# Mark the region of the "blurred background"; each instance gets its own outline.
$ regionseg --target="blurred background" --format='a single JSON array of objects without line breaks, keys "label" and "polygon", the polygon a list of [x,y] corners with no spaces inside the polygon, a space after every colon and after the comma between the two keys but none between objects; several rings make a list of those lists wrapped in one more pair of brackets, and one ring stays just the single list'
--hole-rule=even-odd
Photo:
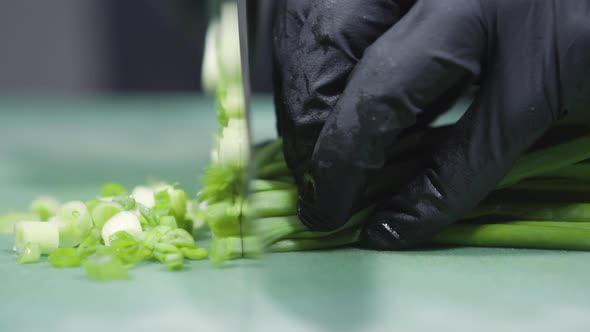
[{"label": "blurred background", "polygon": [[[197,93],[201,90],[200,76],[204,37],[207,25],[207,0],[145,0],[139,1],[117,0],[4,0],[0,2],[0,94],[55,95],[77,95],[123,93]],[[271,87],[268,66],[255,74],[257,78],[253,88],[256,92],[269,92]],[[268,63],[268,52],[263,52],[257,62]]]},{"label": "blurred background", "polygon": [[[33,198],[39,195],[52,195],[61,200],[93,198],[104,181],[116,181],[130,187],[153,180],[178,182],[192,195],[199,189],[202,171],[208,163],[217,123],[213,98],[203,95],[201,89],[201,69],[209,9],[207,0],[1,0],[0,5],[0,212],[26,209]],[[274,136],[273,107],[269,93],[271,88],[268,49],[262,47],[255,60],[262,64],[254,74],[256,78],[253,90],[264,95],[255,99],[257,113],[253,117],[257,124],[255,138]]]}]

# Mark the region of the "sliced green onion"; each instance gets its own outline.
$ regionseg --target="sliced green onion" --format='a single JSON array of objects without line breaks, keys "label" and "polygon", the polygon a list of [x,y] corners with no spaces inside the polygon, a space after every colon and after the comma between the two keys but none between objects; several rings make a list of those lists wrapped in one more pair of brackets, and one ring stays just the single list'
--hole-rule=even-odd
[{"label": "sliced green onion", "polygon": [[75,248],[59,248],[52,252],[48,257],[48,261],[52,266],[57,267],[72,267],[81,265],[81,258],[78,252]]},{"label": "sliced green onion", "polygon": [[182,247],[187,248],[195,248],[195,241],[193,237],[185,230],[180,228],[176,228],[169,231],[165,233],[161,239],[161,243],[162,242],[173,245],[180,248]]},{"label": "sliced green onion", "polygon": [[199,202],[209,201],[212,203],[228,198],[232,198],[240,193],[243,186],[243,181],[244,173],[240,166],[234,163],[223,163],[225,164],[214,163],[206,168],[203,183],[204,187],[199,196]]},{"label": "sliced green onion", "polygon": [[209,255],[208,251],[206,249],[202,248],[181,248],[181,251],[183,255],[186,259],[193,260],[201,260],[206,259]]},{"label": "sliced green onion", "polygon": [[144,246],[149,249],[153,249],[155,245],[159,242],[164,235],[166,233],[172,229],[172,228],[168,226],[161,225],[156,227],[155,227],[148,231],[144,233],[144,235],[142,241],[141,241]]},{"label": "sliced green onion", "polygon": [[154,251],[161,253],[166,253],[164,254],[171,253],[177,253],[181,252],[179,248],[176,246],[172,244],[168,243],[156,243],[154,247]]},{"label": "sliced green onion", "polygon": [[209,257],[213,264],[219,264],[225,261],[243,257],[248,258],[256,258],[263,252],[263,248],[256,237],[225,237],[221,238],[215,237],[211,243],[211,246],[209,252]]},{"label": "sliced green onion", "polygon": [[59,202],[55,198],[51,197],[40,197],[36,199],[31,203],[31,211],[39,215],[40,221],[48,221],[52,217],[56,215],[59,208]]},{"label": "sliced green onion", "polygon": [[136,239],[127,232],[125,231],[118,231],[110,236],[109,240],[111,248],[115,249],[128,247],[136,245],[138,243]]},{"label": "sliced green onion", "polygon": [[92,280],[100,281],[128,279],[128,272],[121,260],[115,256],[103,254],[95,254],[86,260],[83,265],[86,271],[88,278]]},{"label": "sliced green onion", "polygon": [[128,193],[127,189],[122,185],[118,183],[114,182],[111,182],[104,184],[101,191],[101,197],[111,197],[123,195],[127,195]]},{"label": "sliced green onion", "polygon": [[89,256],[97,252],[97,251],[101,245],[97,242],[96,241],[90,238],[88,238],[82,242],[77,248],[78,254],[82,260]]},{"label": "sliced green onion", "polygon": [[155,204],[154,190],[148,187],[142,186],[138,186],[134,188],[132,192],[132,196],[136,202],[148,208],[153,208]]},{"label": "sliced green onion", "polygon": [[17,264],[26,264],[35,263],[39,262],[41,254],[41,249],[39,244],[35,243],[27,242],[19,253],[17,253]]},{"label": "sliced green onion", "polygon": [[36,213],[22,212],[11,212],[0,216],[0,233],[10,234],[14,232],[15,224],[21,221],[40,220],[40,216]]},{"label": "sliced green onion", "polygon": [[89,211],[84,203],[80,201],[72,201],[64,204],[60,207],[55,217],[50,222],[55,224],[59,227],[60,247],[71,247],[79,245],[88,235],[93,225],[93,221]]},{"label": "sliced green onion", "polygon": [[215,203],[208,206],[206,214],[207,221],[214,234],[219,237],[239,235],[240,231],[239,224],[239,219],[242,209],[241,210],[242,204],[239,202],[233,203],[224,201],[224,202]]},{"label": "sliced green onion", "polygon": [[570,180],[586,182],[586,183],[590,182],[590,164],[586,163],[578,163],[565,167],[539,174],[539,177],[546,178],[568,179]]},{"label": "sliced green onion", "polygon": [[49,254],[58,248],[59,244],[59,233],[57,225],[46,222],[22,221],[15,224],[15,249],[17,253],[22,252],[27,243],[36,243],[40,246],[41,254]]},{"label": "sliced green onion", "polygon": [[128,211],[120,212],[108,220],[104,225],[102,229],[102,237],[104,242],[106,246],[110,246],[110,237],[117,232],[124,231],[128,233],[136,239],[140,239],[143,233],[139,219],[136,214]]},{"label": "sliced green onion", "polygon": [[115,202],[100,202],[94,206],[94,207],[91,211],[91,215],[95,225],[101,229],[105,223],[111,218],[115,215],[122,211],[123,211],[123,207],[119,203]]},{"label": "sliced green onion", "polygon": [[113,198],[113,202],[119,204],[122,208],[123,210],[128,211],[135,209],[136,205],[136,203],[132,196],[117,196]]},{"label": "sliced green onion", "polygon": [[174,216],[178,220],[184,220],[186,215],[187,205],[187,200],[185,191],[178,189],[173,189],[169,191],[170,203],[171,208]]},{"label": "sliced green onion", "polygon": [[179,253],[169,253],[164,255],[163,261],[166,265],[168,270],[173,271],[180,270],[184,268],[184,258],[182,254],[183,253],[177,252]]},{"label": "sliced green onion", "polygon": [[177,228],[178,226],[176,220],[177,219],[173,216],[163,216],[159,218],[159,221],[160,225],[165,226],[167,226],[173,228]]}]

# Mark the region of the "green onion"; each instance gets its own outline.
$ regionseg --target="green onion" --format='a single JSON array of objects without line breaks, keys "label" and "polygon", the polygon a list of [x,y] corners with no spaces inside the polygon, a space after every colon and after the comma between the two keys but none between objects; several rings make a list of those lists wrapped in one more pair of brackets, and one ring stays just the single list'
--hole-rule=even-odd
[{"label": "green onion", "polygon": [[292,175],[287,165],[284,161],[277,161],[279,162],[274,162],[264,166],[260,167],[257,171],[257,175],[259,178],[266,179],[275,178],[288,175]]},{"label": "green onion", "polygon": [[232,198],[241,193],[241,190],[243,186],[243,178],[244,174],[241,167],[238,165],[233,163],[229,163],[222,164],[214,163],[205,170],[205,175],[203,179],[203,185],[204,187],[200,194],[199,199],[201,202],[208,201],[212,202],[212,203],[226,199]]},{"label": "green onion", "polygon": [[161,239],[162,242],[173,245],[179,248],[195,248],[195,243],[193,237],[184,229],[177,228],[169,231],[165,233]]},{"label": "green onion", "polygon": [[132,196],[136,202],[148,208],[153,208],[155,204],[155,196],[154,198],[155,193],[154,190],[148,187],[144,186],[138,186],[133,189],[131,197]]},{"label": "green onion", "polygon": [[575,164],[555,170],[546,172],[538,175],[541,177],[546,178],[567,179],[576,181],[580,181],[588,183],[590,182],[590,163],[578,163],[580,164]]},{"label": "green onion", "polygon": [[280,216],[295,215],[297,207],[297,199],[298,195],[297,190],[275,190],[273,191],[266,191],[253,193],[249,195],[245,213],[250,218],[262,218]]},{"label": "green onion", "polygon": [[201,260],[206,259],[209,255],[208,251],[206,249],[202,248],[181,248],[181,251],[183,255],[186,259],[193,260]]},{"label": "green onion", "polygon": [[169,253],[164,255],[163,261],[166,265],[168,270],[174,271],[176,270],[180,270],[184,268],[184,258],[182,254],[183,253],[177,252],[179,253]]},{"label": "green onion", "polygon": [[15,249],[17,253],[22,252],[27,243],[34,243],[38,244],[41,252],[41,254],[49,254],[58,248],[59,244],[59,232],[56,224],[45,222],[25,221],[21,221],[15,224]]},{"label": "green onion", "polygon": [[117,196],[113,198],[113,202],[119,204],[123,210],[127,211],[134,210],[136,206],[136,202],[134,198],[131,196],[126,196],[122,195],[124,196]]},{"label": "green onion", "polygon": [[21,250],[21,251],[17,253],[17,264],[26,264],[35,263],[39,262],[41,254],[41,249],[39,244],[35,243],[27,242]]},{"label": "green onion", "polygon": [[549,172],[552,172],[590,158],[590,149],[587,148],[590,146],[590,136],[586,136],[564,143],[555,145],[541,150],[526,154],[517,161],[509,173],[498,187],[502,188],[512,185],[526,178],[532,177]]},{"label": "green onion", "polygon": [[123,207],[119,203],[113,202],[98,202],[91,210],[91,216],[96,227],[100,228],[111,218],[115,215],[122,211],[123,211]]},{"label": "green onion", "polygon": [[576,222],[590,222],[590,203],[545,203],[541,204],[529,203],[519,203],[504,202],[496,204],[479,206],[467,217],[474,218],[488,215],[495,216],[504,216],[509,217],[514,220],[553,221]]},{"label": "green onion", "polygon": [[75,248],[59,248],[52,252],[48,257],[48,261],[52,266],[57,267],[69,267],[80,266],[82,262],[80,256],[78,252]]},{"label": "green onion", "polygon": [[165,226],[167,226],[173,228],[177,228],[178,226],[176,220],[177,219],[173,216],[163,216],[159,218],[159,221],[160,225]]},{"label": "green onion", "polygon": [[276,139],[262,146],[255,151],[254,162],[257,169],[261,168],[275,160],[277,158],[283,159],[282,153],[280,153],[282,150],[282,139]]},{"label": "green onion", "polygon": [[115,256],[103,254],[95,254],[87,259],[83,264],[89,279],[97,281],[120,280],[129,278],[127,270],[122,261]]},{"label": "green onion", "polygon": [[21,221],[40,220],[40,216],[36,213],[28,212],[11,212],[0,216],[0,233],[6,233],[6,234],[14,232],[15,224]]},{"label": "green onion", "polygon": [[209,257],[213,264],[217,265],[225,261],[240,258],[255,258],[260,256],[264,250],[257,237],[242,237],[237,236],[235,237],[214,237],[209,252]]},{"label": "green onion", "polygon": [[48,221],[52,217],[56,215],[59,208],[59,202],[55,198],[49,197],[41,197],[34,200],[31,204],[31,212],[38,214],[40,221]]},{"label": "green onion", "polygon": [[469,246],[503,247],[516,248],[556,249],[569,250],[590,250],[590,230],[581,228],[560,227],[549,225],[537,225],[523,224],[519,225],[501,224],[469,225],[460,224],[450,226],[434,237],[433,242],[439,244]]},{"label": "green onion", "polygon": [[336,248],[344,246],[348,246],[356,244],[359,241],[360,229],[354,228],[336,233],[325,237],[293,239],[286,239],[276,242],[270,246],[268,250],[272,252],[304,251],[309,250],[319,250]]},{"label": "green onion", "polygon": [[53,223],[59,227],[60,247],[70,247],[79,245],[87,236],[93,226],[93,220],[84,202],[78,201],[73,201],[63,204],[59,209],[55,217],[49,223]]},{"label": "green onion", "polygon": [[173,216],[178,220],[184,220],[186,215],[187,203],[187,199],[185,191],[178,189],[172,189],[169,193],[171,207]]},{"label": "green onion", "polygon": [[253,192],[269,191],[280,190],[297,190],[293,183],[278,181],[267,180],[259,179],[255,179],[251,181],[250,180],[249,189]]},{"label": "green onion", "polygon": [[101,191],[101,197],[111,197],[123,195],[127,195],[128,193],[127,189],[122,185],[118,183],[113,182],[109,182],[105,184],[104,184]]},{"label": "green onion", "polygon": [[154,249],[154,251],[161,253],[166,253],[164,254],[171,253],[177,253],[181,252],[179,248],[173,244],[162,242],[163,243],[159,243],[155,244]]},{"label": "green onion", "polygon": [[590,192],[590,183],[576,180],[562,179],[531,179],[521,181],[510,186],[510,189],[517,190],[523,190],[545,192],[559,192],[582,193],[586,193]]},{"label": "green onion", "polygon": [[143,233],[139,219],[137,215],[131,212],[125,211],[120,212],[108,220],[104,225],[101,232],[103,240],[106,246],[110,246],[110,237],[117,232],[124,231],[128,233],[132,236],[137,239],[141,238]]},{"label": "green onion", "polygon": [[218,203],[212,204],[207,207],[206,215],[207,221],[212,231],[219,237],[232,236],[240,235],[239,220],[242,210],[242,202],[230,202],[224,201]]}]

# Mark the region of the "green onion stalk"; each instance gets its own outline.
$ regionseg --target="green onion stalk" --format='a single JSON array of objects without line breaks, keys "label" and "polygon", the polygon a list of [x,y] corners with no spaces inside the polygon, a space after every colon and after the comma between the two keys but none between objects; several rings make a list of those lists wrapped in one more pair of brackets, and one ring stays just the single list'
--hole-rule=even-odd
[{"label": "green onion stalk", "polygon": [[[532,150],[519,159],[493,194],[500,197],[494,201],[485,200],[458,223],[448,227],[432,239],[432,243],[449,245],[579,250],[590,250],[590,203],[582,200],[560,201],[556,200],[545,203],[514,200],[508,195],[501,194],[508,189],[515,192],[532,191],[553,191],[559,194],[568,192],[575,196],[581,192],[590,192],[590,184],[579,181],[583,174],[576,178],[574,170],[584,170],[588,154],[582,147],[588,144],[590,136],[581,135],[540,149]],[[240,202],[241,206],[227,204],[221,214],[227,219],[219,217],[221,205],[208,213],[214,239],[210,257],[215,262],[244,257],[258,257],[261,253],[326,249],[357,245],[362,224],[371,213],[370,207],[356,214],[342,229],[329,233],[309,232],[298,218],[296,212],[297,188],[282,155],[281,140],[277,139],[255,147],[253,162],[256,176],[249,184],[249,194],[246,198],[233,196],[225,201]],[[391,180],[384,186],[385,173],[394,174],[406,179],[412,176],[423,160],[424,141],[412,141],[392,157],[393,163],[372,179],[380,185],[368,186],[367,195],[374,198],[378,197],[393,185],[403,184],[403,179]],[[557,176],[561,169],[568,170],[562,178]],[[234,225],[233,234],[228,229],[228,225]],[[412,152],[414,142],[418,152]]]}]

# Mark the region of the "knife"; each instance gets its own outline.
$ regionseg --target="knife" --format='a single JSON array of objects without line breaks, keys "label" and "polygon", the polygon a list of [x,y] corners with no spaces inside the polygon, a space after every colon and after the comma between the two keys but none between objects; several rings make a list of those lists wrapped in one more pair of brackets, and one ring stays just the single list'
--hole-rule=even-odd
[{"label": "knife", "polygon": [[[249,158],[248,166],[244,168],[245,178],[243,192],[244,202],[248,202],[248,187],[250,180],[255,177],[253,164],[252,160],[254,148],[253,149],[251,122],[251,76],[250,47],[251,37],[248,20],[249,12],[249,5],[251,2],[247,0],[237,0],[238,14],[239,44],[237,48],[239,47],[240,55],[242,86],[244,99],[244,110],[246,125],[246,130],[248,142],[248,154]],[[240,229],[240,237],[242,241],[242,258],[247,250],[244,246],[248,243],[244,241],[244,232],[243,230],[244,216],[241,212],[239,217]]]}]

